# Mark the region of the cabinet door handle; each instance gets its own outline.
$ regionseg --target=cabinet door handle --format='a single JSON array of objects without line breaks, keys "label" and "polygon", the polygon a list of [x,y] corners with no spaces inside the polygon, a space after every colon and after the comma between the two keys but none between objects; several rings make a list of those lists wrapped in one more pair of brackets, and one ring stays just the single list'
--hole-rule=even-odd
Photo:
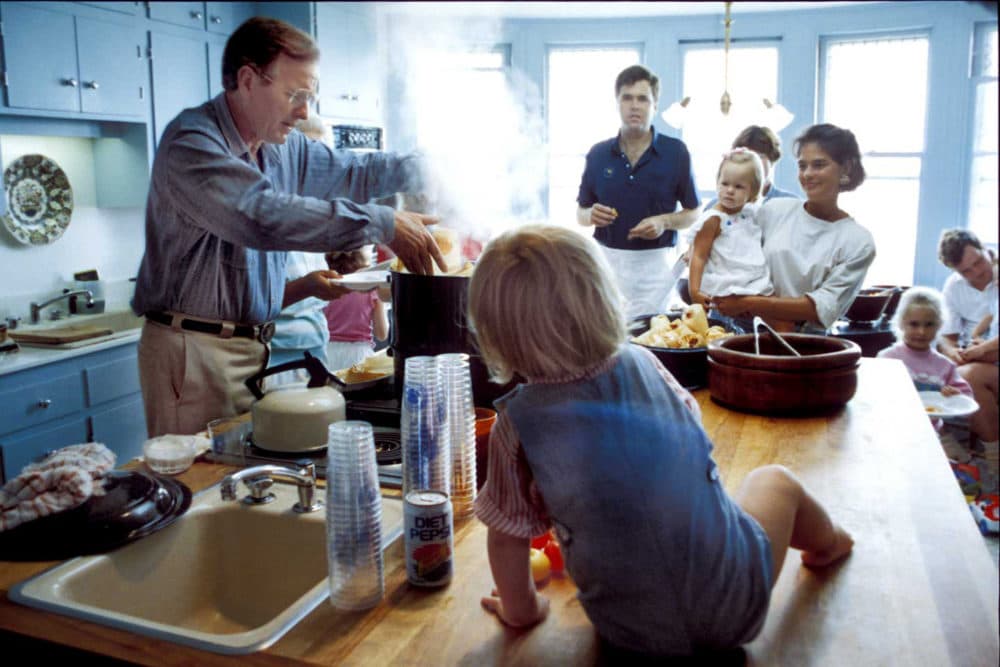
[{"label": "cabinet door handle", "polygon": [[96,90],[100,87],[97,81],[88,81],[90,82],[85,82],[83,85],[84,88]]},{"label": "cabinet door handle", "polygon": [[65,78],[61,80],[61,85],[70,87],[74,87],[74,88],[78,86],[78,81],[74,78]]},{"label": "cabinet door handle", "polygon": [[217,16],[211,16],[210,19],[213,24],[220,24],[223,22],[221,17]]},{"label": "cabinet door handle", "polygon": [[201,20],[203,17],[203,13],[198,11],[191,11],[190,14],[191,18],[195,20]]},{"label": "cabinet door handle", "polygon": [[350,96],[350,100],[353,101],[357,101],[359,100],[359,96],[356,94],[354,94]]},{"label": "cabinet door handle", "polygon": [[50,407],[52,403],[51,399],[45,398],[47,399],[41,399],[37,401],[37,406],[43,409],[46,409]]}]

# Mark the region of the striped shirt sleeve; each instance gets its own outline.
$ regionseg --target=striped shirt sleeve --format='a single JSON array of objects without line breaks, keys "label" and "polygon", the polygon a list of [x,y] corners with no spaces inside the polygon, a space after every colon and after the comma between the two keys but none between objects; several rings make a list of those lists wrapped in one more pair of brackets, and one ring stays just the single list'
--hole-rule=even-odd
[{"label": "striped shirt sleeve", "polygon": [[488,449],[487,479],[475,501],[475,512],[477,517],[490,528],[514,537],[529,538],[545,533],[551,526],[547,511],[533,479],[514,426],[502,409],[490,434]]}]

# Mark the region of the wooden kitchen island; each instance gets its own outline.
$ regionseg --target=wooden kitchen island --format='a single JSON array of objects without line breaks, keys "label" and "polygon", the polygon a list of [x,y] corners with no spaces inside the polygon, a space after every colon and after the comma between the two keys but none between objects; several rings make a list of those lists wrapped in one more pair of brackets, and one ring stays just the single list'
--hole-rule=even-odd
[{"label": "wooden kitchen island", "polygon": [[[763,464],[781,463],[797,473],[857,540],[849,559],[823,572],[803,569],[795,552],[790,553],[773,593],[771,609],[762,634],[745,648],[751,665],[998,665],[998,574],[975,526],[936,437],[901,362],[864,359],[857,394],[844,410],[832,416],[799,419],[760,417],[729,411],[711,402],[706,389],[696,392],[727,489],[734,490],[748,471]],[[479,607],[479,599],[491,589],[484,526],[474,519],[456,527],[455,577],[449,587],[432,592],[407,585],[399,542],[386,553],[386,598],[371,612],[341,613],[324,603],[270,649],[253,655],[228,658],[13,604],[5,598],[0,602],[0,630],[47,640],[133,662],[154,665],[274,664],[361,665],[607,665],[616,661],[602,650],[567,578],[553,580],[542,589],[552,602],[552,613],[544,623],[528,632],[506,629]],[[195,490],[214,483],[233,468],[200,463],[180,477]],[[50,565],[42,563],[0,563],[0,585],[4,590]]]}]

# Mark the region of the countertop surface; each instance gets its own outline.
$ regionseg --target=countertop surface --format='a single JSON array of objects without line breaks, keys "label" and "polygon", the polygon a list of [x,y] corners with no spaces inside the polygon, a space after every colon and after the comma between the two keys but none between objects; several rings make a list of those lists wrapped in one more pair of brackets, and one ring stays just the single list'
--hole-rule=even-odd
[{"label": "countertop surface", "polygon": [[0,353],[0,376],[27,369],[119,346],[137,341],[141,332],[141,327],[127,332],[123,332],[113,339],[79,347],[62,349],[33,347],[21,344],[17,352],[5,353]]},{"label": "countertop surface", "polygon": [[[845,409],[831,416],[808,418],[772,418],[732,412],[713,403],[705,389],[696,393],[726,488],[733,491],[750,470],[765,463],[781,463],[795,472],[852,533],[857,543],[853,555],[834,567],[816,572],[802,567],[796,553],[790,553],[774,589],[770,611],[762,633],[746,647],[748,665],[997,665],[998,657],[998,576],[904,367],[899,361],[864,359],[860,369],[858,393]],[[0,599],[0,629],[57,642],[141,664],[466,665],[612,664],[616,661],[601,648],[567,578],[553,579],[541,590],[553,603],[548,620],[528,631],[508,630],[480,608],[479,599],[491,589],[484,525],[474,518],[456,526],[455,575],[448,588],[425,591],[408,585],[399,541],[386,552],[386,599],[369,612],[344,613],[322,604],[271,648],[252,655],[227,658],[24,607]],[[180,478],[196,490],[216,482],[232,468],[200,462]],[[52,563],[0,563],[0,589],[6,590]]]}]

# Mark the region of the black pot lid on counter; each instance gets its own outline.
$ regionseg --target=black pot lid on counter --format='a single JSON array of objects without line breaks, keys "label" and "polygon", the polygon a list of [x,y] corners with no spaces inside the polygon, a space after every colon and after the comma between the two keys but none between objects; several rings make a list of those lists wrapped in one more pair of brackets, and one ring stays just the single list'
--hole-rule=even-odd
[{"label": "black pot lid on counter", "polygon": [[103,478],[105,494],[92,497],[77,507],[30,521],[8,531],[0,532],[0,560],[23,561],[62,560],[79,556],[105,553],[168,526],[188,510],[193,495],[187,486],[173,478],[135,471],[113,471]]}]

